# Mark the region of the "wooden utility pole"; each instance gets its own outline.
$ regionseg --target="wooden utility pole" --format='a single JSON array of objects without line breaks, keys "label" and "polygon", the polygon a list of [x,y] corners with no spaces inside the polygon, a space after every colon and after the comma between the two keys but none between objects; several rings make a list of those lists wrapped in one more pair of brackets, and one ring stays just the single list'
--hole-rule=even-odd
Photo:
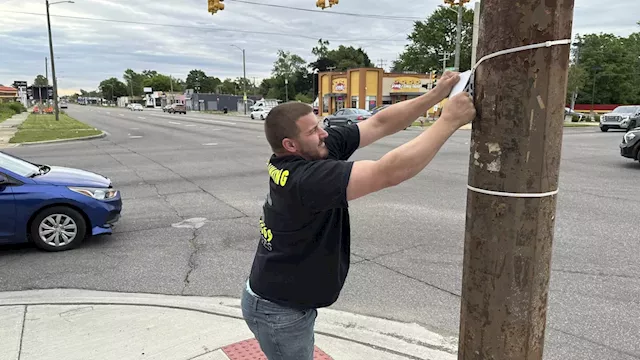
[{"label": "wooden utility pole", "polygon": [[[492,58],[481,63],[476,70],[474,99],[478,116],[473,122],[467,205],[458,359],[527,360],[542,360],[545,331],[552,242],[555,222],[556,196],[560,162],[570,44],[565,44],[521,51]],[[481,0],[478,52],[478,58],[503,50],[534,44],[571,38],[574,0]]]}]

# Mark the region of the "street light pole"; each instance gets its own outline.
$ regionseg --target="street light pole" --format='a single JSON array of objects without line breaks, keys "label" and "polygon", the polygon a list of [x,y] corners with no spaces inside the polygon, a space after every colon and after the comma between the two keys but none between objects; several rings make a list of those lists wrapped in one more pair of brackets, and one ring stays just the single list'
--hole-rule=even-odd
[{"label": "street light pole", "polygon": [[455,55],[454,66],[456,71],[460,71],[461,44],[462,28],[462,23],[464,7],[462,1],[459,1],[458,5],[457,18],[456,44],[455,51]]},{"label": "street light pole", "polygon": [[241,50],[242,51],[243,59],[243,95],[244,115],[248,114],[247,113],[247,96],[246,85],[247,81],[246,74],[246,66],[245,49],[241,48],[240,47],[235,45],[230,45],[237,48]]},{"label": "street light pole", "polygon": [[55,71],[55,65],[53,49],[52,40],[51,28],[50,17],[50,13],[49,9],[51,5],[62,3],[75,3],[72,1],[60,1],[49,4],[49,0],[45,0],[46,4],[47,23],[48,29],[49,46],[51,61],[52,75],[53,91],[54,109],[55,117],[56,121],[59,121],[58,95],[57,90],[57,81]]}]

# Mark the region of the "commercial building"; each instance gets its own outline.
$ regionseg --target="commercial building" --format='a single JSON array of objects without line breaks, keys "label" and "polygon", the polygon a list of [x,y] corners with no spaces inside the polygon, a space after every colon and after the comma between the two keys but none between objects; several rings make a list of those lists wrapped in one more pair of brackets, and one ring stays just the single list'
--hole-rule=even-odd
[{"label": "commercial building", "polygon": [[[221,111],[225,109],[231,112],[244,112],[244,105],[243,96],[239,95],[211,94],[213,93],[188,93],[185,102],[187,110],[198,111]],[[261,96],[253,95],[247,95],[247,111],[257,101],[261,99]]]},{"label": "commercial building", "polygon": [[0,103],[4,102],[8,102],[15,101],[18,99],[18,89],[17,89],[13,87],[9,87],[0,85]]},{"label": "commercial building", "polygon": [[417,97],[427,92],[432,88],[434,79],[430,74],[386,73],[382,68],[359,68],[357,69],[350,69],[345,72],[320,72],[318,76],[319,90],[318,88],[319,105],[318,114],[323,115],[332,114],[343,108],[356,108],[370,110],[383,105],[392,104]]}]

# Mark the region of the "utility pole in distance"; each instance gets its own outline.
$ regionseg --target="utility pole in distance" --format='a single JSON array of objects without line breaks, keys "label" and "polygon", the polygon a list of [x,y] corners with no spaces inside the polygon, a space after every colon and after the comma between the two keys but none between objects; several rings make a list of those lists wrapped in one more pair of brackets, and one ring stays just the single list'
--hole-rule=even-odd
[{"label": "utility pole in distance", "polygon": [[[552,242],[554,231],[564,112],[570,45],[565,44],[520,51],[485,60],[476,70],[474,96],[478,115],[473,123],[467,202],[458,358],[462,360],[495,359],[541,360],[543,356]],[[574,0],[560,0],[541,2],[537,0],[482,0],[481,5],[478,57],[517,47],[571,38]]]}]

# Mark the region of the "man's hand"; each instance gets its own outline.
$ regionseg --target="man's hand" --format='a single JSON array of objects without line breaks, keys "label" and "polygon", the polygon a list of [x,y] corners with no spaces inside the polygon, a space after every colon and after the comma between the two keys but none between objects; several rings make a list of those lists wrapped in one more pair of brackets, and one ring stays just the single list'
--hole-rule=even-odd
[{"label": "man's hand", "polygon": [[438,93],[442,100],[447,97],[448,97],[451,91],[456,84],[460,81],[460,77],[458,72],[454,72],[447,71],[443,75],[438,81],[436,87],[433,89]]},{"label": "man's hand", "polygon": [[461,92],[448,100],[442,112],[441,119],[445,122],[452,125],[456,129],[457,129],[473,120],[476,115],[476,111],[472,97],[468,92]]}]

